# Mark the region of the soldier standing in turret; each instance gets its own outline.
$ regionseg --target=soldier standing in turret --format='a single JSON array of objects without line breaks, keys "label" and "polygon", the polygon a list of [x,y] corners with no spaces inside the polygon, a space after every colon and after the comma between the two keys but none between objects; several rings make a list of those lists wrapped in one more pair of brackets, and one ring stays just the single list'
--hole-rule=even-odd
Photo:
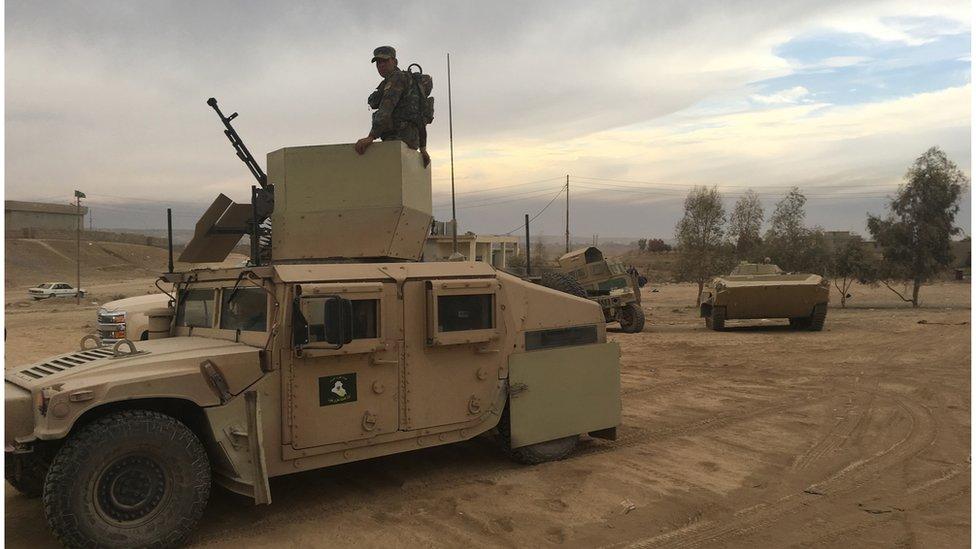
[{"label": "soldier standing in turret", "polygon": [[369,106],[375,110],[372,115],[372,124],[369,134],[355,143],[355,150],[362,155],[376,138],[384,140],[401,140],[410,148],[421,152],[426,167],[430,160],[426,148],[426,131],[421,115],[423,98],[414,84],[410,75],[399,68],[395,49],[390,46],[382,46],[374,49],[372,61],[383,80],[377,88],[368,98]]}]

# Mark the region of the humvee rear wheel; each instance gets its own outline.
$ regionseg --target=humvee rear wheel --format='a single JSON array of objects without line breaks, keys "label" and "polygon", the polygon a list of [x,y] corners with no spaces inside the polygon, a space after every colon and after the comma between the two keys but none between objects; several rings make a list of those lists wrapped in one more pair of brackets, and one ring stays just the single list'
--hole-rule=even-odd
[{"label": "humvee rear wheel", "polygon": [[540,282],[543,286],[570,294],[578,297],[587,298],[587,294],[585,288],[576,280],[565,274],[554,271],[549,271],[542,274]]},{"label": "humvee rear wheel", "polygon": [[636,303],[630,303],[622,308],[618,316],[621,329],[626,333],[637,333],[643,330],[645,322],[645,315],[641,306]]},{"label": "humvee rear wheel", "polygon": [[726,310],[725,307],[712,306],[710,314],[706,319],[706,326],[711,329],[716,331],[720,331],[724,330]]},{"label": "humvee rear wheel", "polygon": [[70,437],[54,458],[44,484],[43,502],[49,525],[60,541],[68,547],[173,547],[183,544],[203,513],[211,489],[211,473],[207,455],[200,441],[186,425],[167,415],[146,410],[131,410],[114,413],[88,424]]},{"label": "humvee rear wheel", "polygon": [[516,448],[511,448],[511,433],[509,407],[506,405],[498,425],[499,442],[510,458],[519,463],[533,465],[551,461],[557,461],[568,457],[575,449],[578,443],[579,435],[575,435]]},{"label": "humvee rear wheel", "polygon": [[24,454],[8,454],[5,458],[5,479],[19,492],[26,497],[31,498],[41,497],[46,475],[51,462],[51,457],[50,453],[39,448],[33,452]]}]

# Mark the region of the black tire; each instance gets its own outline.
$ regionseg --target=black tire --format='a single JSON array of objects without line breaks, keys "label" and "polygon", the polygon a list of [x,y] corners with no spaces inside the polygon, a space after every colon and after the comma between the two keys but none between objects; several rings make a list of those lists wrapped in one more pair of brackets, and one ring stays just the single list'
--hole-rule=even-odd
[{"label": "black tire", "polygon": [[542,274],[540,283],[544,286],[553,289],[567,293],[578,297],[587,298],[587,294],[585,288],[577,281],[571,277],[565,274],[553,271],[548,271]]},{"label": "black tire", "polygon": [[576,435],[516,448],[511,448],[511,433],[509,407],[507,403],[498,424],[499,442],[505,452],[516,462],[528,465],[534,465],[546,462],[562,460],[569,456],[576,449],[580,435]]},{"label": "black tire", "polygon": [[815,306],[812,314],[809,318],[809,322],[808,329],[811,331],[822,331],[824,326],[827,312],[827,303],[822,303]]},{"label": "black tire", "polygon": [[21,494],[29,498],[36,498],[42,495],[45,478],[51,463],[52,453],[42,448],[37,448],[34,452],[23,454],[8,454],[5,459],[5,479]]},{"label": "black tire", "polygon": [[207,504],[211,487],[211,469],[204,447],[188,427],[170,416],[146,410],[129,410],[110,414],[83,427],[69,438],[54,458],[44,484],[43,504],[49,525],[60,542],[68,547],[139,547],[168,548],[182,545],[198,522]]},{"label": "black tire", "polygon": [[641,306],[637,303],[629,303],[621,309],[618,315],[619,323],[623,332],[628,333],[637,333],[642,332],[645,324],[645,314]]},{"label": "black tire", "polygon": [[726,311],[725,307],[712,306],[711,313],[706,319],[706,326],[715,331],[721,331],[725,329]]},{"label": "black tire", "polygon": [[796,317],[794,318],[789,318],[789,324],[791,329],[798,330],[805,330],[809,328],[810,322],[810,317]]}]

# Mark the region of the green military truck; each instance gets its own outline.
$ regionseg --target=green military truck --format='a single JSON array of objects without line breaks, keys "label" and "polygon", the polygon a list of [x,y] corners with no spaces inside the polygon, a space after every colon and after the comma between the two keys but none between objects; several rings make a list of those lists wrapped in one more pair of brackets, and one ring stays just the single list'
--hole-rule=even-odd
[{"label": "green military truck", "polygon": [[200,519],[214,483],[263,505],[271,502],[270,477],[471,439],[492,432],[511,456],[524,464],[560,459],[571,453],[582,435],[614,439],[621,412],[619,346],[607,342],[604,314],[596,303],[507,275],[482,262],[419,262],[431,218],[430,172],[416,152],[397,141],[376,144],[360,157],[349,144],[284,148],[270,153],[250,204],[236,204],[222,194],[204,214],[179,261],[199,263],[222,261],[246,232],[254,242],[250,267],[171,270],[161,277],[175,287],[174,306],[149,311],[148,341],[119,340],[111,346],[98,346],[95,336],[86,336],[78,350],[5,370],[5,459],[7,480],[24,495],[42,496],[48,523],[59,540],[67,546],[168,547],[182,544]]},{"label": "green military truck", "polygon": [[593,246],[563,254],[558,260],[558,269],[544,272],[541,278],[541,284],[575,295],[588,298],[600,304],[606,322],[618,322],[622,330],[627,333],[641,332],[645,324],[645,316],[641,304],[641,294],[637,279],[619,262],[606,259],[599,249]]}]

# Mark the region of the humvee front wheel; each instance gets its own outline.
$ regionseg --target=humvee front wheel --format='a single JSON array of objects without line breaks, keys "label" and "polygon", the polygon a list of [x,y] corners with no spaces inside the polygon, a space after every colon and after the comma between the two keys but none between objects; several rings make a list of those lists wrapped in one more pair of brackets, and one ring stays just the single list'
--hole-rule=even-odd
[{"label": "humvee front wheel", "polygon": [[202,515],[210,494],[211,472],[207,455],[200,441],[186,425],[167,415],[145,410],[130,410],[113,413],[86,425],[68,439],[54,458],[44,484],[43,503],[49,525],[59,540],[68,547],[172,547],[182,545]]},{"label": "humvee front wheel", "polygon": [[533,465],[551,461],[557,461],[568,457],[576,448],[579,438],[579,434],[516,448],[511,448],[511,431],[509,407],[506,405],[498,425],[499,442],[510,458],[519,463]]},{"label": "humvee front wheel", "polygon": [[641,306],[636,303],[629,303],[621,309],[618,315],[619,323],[623,332],[628,333],[637,333],[643,330],[645,323],[645,315]]}]

